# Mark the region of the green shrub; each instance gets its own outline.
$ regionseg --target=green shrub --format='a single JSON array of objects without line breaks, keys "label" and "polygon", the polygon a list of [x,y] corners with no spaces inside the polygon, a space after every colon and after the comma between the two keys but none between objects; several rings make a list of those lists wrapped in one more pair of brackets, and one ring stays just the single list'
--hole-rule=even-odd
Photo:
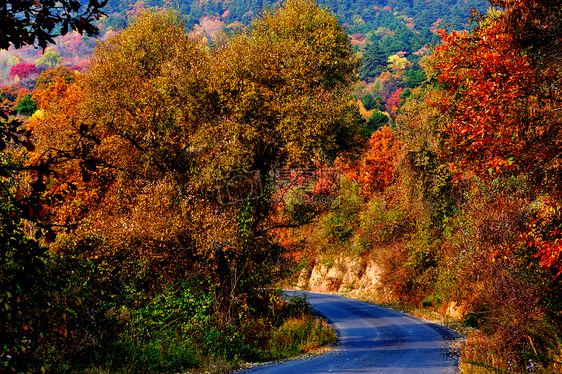
[{"label": "green shrub", "polygon": [[336,341],[336,335],[333,330],[329,327],[325,321],[317,319],[309,315],[303,315],[302,317],[289,319],[273,332],[272,337],[269,343],[269,350],[274,358],[284,358],[300,354]]},{"label": "green shrub", "polygon": [[392,243],[400,239],[409,232],[412,226],[412,219],[406,209],[399,205],[391,206],[381,199],[373,199],[367,203],[367,208],[359,216],[359,221],[360,225],[356,235],[355,240],[361,250],[365,251],[369,251],[379,245]]}]

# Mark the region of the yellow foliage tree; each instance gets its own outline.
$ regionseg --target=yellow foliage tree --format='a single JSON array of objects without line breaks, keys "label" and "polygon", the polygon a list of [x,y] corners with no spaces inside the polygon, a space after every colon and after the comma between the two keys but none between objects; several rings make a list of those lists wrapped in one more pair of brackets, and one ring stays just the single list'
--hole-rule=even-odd
[{"label": "yellow foliage tree", "polygon": [[75,111],[66,117],[70,133],[58,138],[47,134],[58,109],[45,107],[45,116],[36,125],[39,152],[55,145],[59,151],[69,151],[78,144],[83,145],[83,152],[95,158],[95,169],[108,168],[111,176],[89,207],[89,224],[82,227],[77,235],[102,235],[109,248],[133,248],[151,262],[183,276],[186,272],[206,274],[217,287],[217,295],[222,313],[229,318],[243,298],[240,294],[271,281],[280,248],[271,240],[269,219],[271,211],[269,174],[274,167],[281,165],[307,165],[320,158],[332,155],[354,140],[356,108],[350,98],[356,62],[347,35],[333,15],[310,0],[292,0],[255,20],[249,31],[218,42],[213,48],[188,35],[176,14],[144,12],[128,29],[107,38],[95,51],[90,67],[67,92],[74,90],[81,95]]},{"label": "yellow foliage tree", "polygon": [[405,73],[405,69],[410,66],[412,65],[405,57],[401,57],[397,54],[395,54],[388,57],[388,64],[387,66],[394,72],[394,76],[396,77],[401,76]]}]

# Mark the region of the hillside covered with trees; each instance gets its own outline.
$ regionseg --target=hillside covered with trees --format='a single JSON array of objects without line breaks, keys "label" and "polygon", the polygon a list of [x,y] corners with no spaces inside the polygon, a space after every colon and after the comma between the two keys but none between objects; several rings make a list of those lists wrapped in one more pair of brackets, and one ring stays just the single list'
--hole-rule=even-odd
[{"label": "hillside covered with trees", "polygon": [[[469,29],[470,8],[484,12],[488,4],[483,0],[437,1],[381,1],[370,4],[354,1],[328,2],[320,4],[332,10],[351,38],[352,47],[360,60],[358,70],[360,83],[357,87],[356,98],[363,103],[362,117],[370,121],[370,131],[388,122],[388,118],[394,116],[401,96],[405,97],[410,89],[420,84],[425,78],[425,73],[418,63],[439,40],[435,30],[441,27],[458,30]],[[147,9],[160,9],[168,7],[177,10],[189,30],[204,37],[204,41],[211,43],[220,35],[234,33],[248,26],[253,18],[260,15],[262,11],[273,7],[274,2],[236,0],[232,1],[177,1],[171,4],[160,1],[120,1],[110,0],[103,8],[107,16],[97,22],[100,32],[98,38],[73,32],[58,37],[55,44],[49,46],[45,52],[32,46],[0,51],[0,86],[10,86],[12,91],[25,90],[19,95],[23,97],[34,88],[34,79],[44,70],[59,64],[77,71],[88,65],[90,56],[95,47],[96,40],[108,37],[113,33],[127,26],[130,21]]]},{"label": "hillside covered with trees", "polygon": [[[0,370],[25,373],[226,372],[250,363],[285,358],[334,341],[335,335],[324,322],[314,319],[305,300],[286,301],[275,289],[281,281],[314,288],[311,274],[320,268],[336,273],[352,262],[354,276],[329,279],[329,290],[351,293],[450,323],[466,334],[461,360],[462,372],[558,373],[562,371],[562,196],[560,110],[560,1],[535,0],[505,1],[384,1],[374,4],[290,0],[280,5],[243,1],[178,3],[167,9],[160,3],[107,2],[104,9],[108,17],[96,23],[101,38],[79,34],[90,29],[81,23],[50,31],[61,34],[42,54],[35,50],[33,37],[2,52],[0,59],[2,124],[0,134],[0,326]],[[353,281],[371,273],[368,286]]]}]

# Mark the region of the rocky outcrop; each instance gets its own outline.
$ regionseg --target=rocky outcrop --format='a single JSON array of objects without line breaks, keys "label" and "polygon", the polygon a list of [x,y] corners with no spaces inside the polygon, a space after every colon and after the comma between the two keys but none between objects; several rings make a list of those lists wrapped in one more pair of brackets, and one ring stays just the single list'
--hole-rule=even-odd
[{"label": "rocky outcrop", "polygon": [[345,293],[376,292],[379,287],[379,278],[381,273],[381,269],[377,264],[372,261],[361,259],[355,259],[346,257],[327,264],[328,263],[317,262],[312,269],[303,269],[299,275],[297,286],[298,289],[304,289],[316,292],[336,292]]},{"label": "rocky outcrop", "polygon": [[[297,283],[293,288],[315,292],[334,293],[344,294],[349,297],[367,300],[377,302],[389,302],[393,303],[397,301],[390,292],[386,292],[380,281],[382,273],[382,269],[376,262],[362,258],[356,259],[345,257],[329,263],[319,261],[310,269],[304,269],[300,272]],[[447,317],[457,320],[461,320],[467,312],[466,306],[453,301],[443,305],[437,310],[435,315],[442,315],[442,318]]]}]

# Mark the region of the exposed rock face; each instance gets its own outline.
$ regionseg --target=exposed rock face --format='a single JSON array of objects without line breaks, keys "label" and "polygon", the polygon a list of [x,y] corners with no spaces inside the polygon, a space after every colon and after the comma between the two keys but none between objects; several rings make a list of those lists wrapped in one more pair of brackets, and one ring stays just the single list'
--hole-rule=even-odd
[{"label": "exposed rock face", "polygon": [[329,265],[317,262],[311,270],[305,269],[300,273],[297,285],[297,288],[318,292],[340,292],[347,293],[376,292],[379,287],[379,278],[381,273],[381,269],[375,262],[362,259],[342,258]]},{"label": "exposed rock face", "polygon": [[460,320],[464,317],[466,313],[466,309],[463,305],[459,305],[457,302],[453,301],[448,304],[447,309],[445,315],[450,317],[456,320]]}]

